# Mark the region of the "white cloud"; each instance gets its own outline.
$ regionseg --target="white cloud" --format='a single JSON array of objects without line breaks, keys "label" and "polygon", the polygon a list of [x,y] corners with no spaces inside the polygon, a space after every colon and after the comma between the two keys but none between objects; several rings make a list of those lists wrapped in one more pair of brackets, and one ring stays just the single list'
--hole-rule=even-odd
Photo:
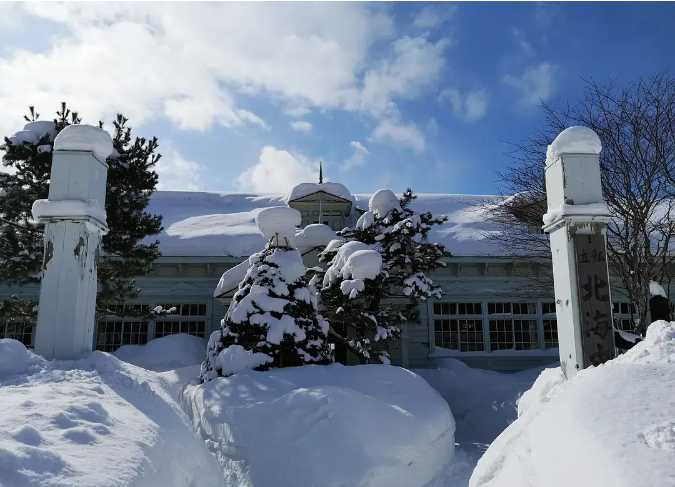
[{"label": "white cloud", "polygon": [[300,153],[294,153],[271,146],[267,146],[262,149],[257,162],[237,177],[237,185],[240,190],[261,193],[285,193],[290,191],[293,186],[301,182],[318,181],[318,162],[311,160]]},{"label": "white cloud", "polygon": [[443,39],[435,43],[429,42],[424,36],[418,37],[404,37],[394,41],[391,55],[383,60],[375,67],[367,71],[364,76],[362,99],[362,107],[378,117],[397,115],[397,109],[393,98],[413,98],[432,83],[438,80],[445,62],[444,53],[449,44],[447,40]]},{"label": "white cloud", "polygon": [[455,14],[458,6],[449,4],[443,4],[441,5],[428,5],[420,9],[415,16],[413,22],[414,26],[421,29],[433,29],[441,25],[451,19]]},{"label": "white cloud", "polygon": [[311,123],[303,120],[298,120],[300,121],[294,121],[290,124],[293,129],[294,130],[300,132],[307,133],[311,132],[311,131],[313,127]]},{"label": "white cloud", "polygon": [[[361,110],[362,75],[367,64],[370,46],[391,36],[393,23],[388,15],[362,4],[250,4],[228,3],[184,4],[121,3],[117,4],[64,4],[24,5],[29,13],[61,24],[59,34],[50,39],[51,47],[43,52],[33,52],[6,46],[0,58],[0,103],[7,114],[22,114],[26,105],[35,104],[45,113],[65,99],[88,120],[107,119],[118,111],[125,112],[136,125],[163,116],[182,128],[202,130],[216,124],[233,127],[249,124],[265,126],[259,116],[239,106],[239,93],[269,96],[291,107]],[[0,127],[6,133],[18,127],[5,125]]]},{"label": "white cloud", "polygon": [[163,142],[160,151],[162,155],[155,168],[159,176],[158,185],[158,190],[196,191],[202,189],[202,166],[197,162],[185,158],[171,143]]},{"label": "white cloud", "polygon": [[419,153],[424,152],[426,145],[424,135],[419,131],[415,125],[411,123],[407,124],[391,119],[385,119],[380,122],[373,134],[374,139],[381,142],[392,142],[402,146],[407,147]]},{"label": "white cloud", "polygon": [[350,142],[350,146],[353,150],[353,153],[351,157],[344,162],[343,169],[345,170],[349,170],[353,168],[358,167],[364,164],[366,157],[369,153],[368,149],[359,141],[354,140]]},{"label": "white cloud", "polygon": [[503,80],[506,84],[516,90],[519,95],[518,105],[524,108],[535,106],[543,101],[547,101],[553,94],[555,87],[555,67],[549,63],[544,62],[539,64],[528,67],[524,72],[517,76],[511,75],[506,75]]},{"label": "white cloud", "polygon": [[454,88],[449,88],[442,91],[439,97],[441,101],[449,101],[451,109],[456,116],[466,121],[471,122],[482,119],[486,115],[488,106],[488,96],[486,91],[482,89],[471,90],[463,93],[459,90]]}]

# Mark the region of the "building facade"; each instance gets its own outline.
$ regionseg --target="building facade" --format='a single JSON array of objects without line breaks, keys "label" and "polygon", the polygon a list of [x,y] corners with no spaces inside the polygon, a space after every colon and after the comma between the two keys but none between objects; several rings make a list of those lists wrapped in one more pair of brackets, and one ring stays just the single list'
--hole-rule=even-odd
[{"label": "building facade", "polygon": [[[205,338],[219,327],[232,294],[245,271],[247,256],[263,247],[264,242],[254,225],[255,213],[265,207],[286,204],[301,211],[303,225],[321,223],[337,230],[353,224],[361,208],[367,208],[367,195],[351,195],[341,184],[310,184],[286,197],[279,195],[221,195],[206,193],[157,192],[153,197],[149,211],[163,215],[165,230],[159,237],[162,256],[156,260],[150,273],[136,280],[141,293],[138,299],[121,307],[114,316],[99,318],[95,335],[95,349],[111,352],[124,344],[145,344],[152,339],[175,333],[185,333]],[[485,232],[497,231],[487,225],[478,210],[485,197],[458,195],[420,195],[416,203],[419,209],[447,215],[450,221],[430,237],[444,244],[453,255],[446,259],[446,266],[430,276],[443,288],[443,297],[420,305],[418,321],[404,325],[401,338],[390,350],[393,363],[411,367],[432,367],[437,360],[448,357],[460,359],[473,366],[505,370],[514,370],[558,361],[557,326],[552,286],[542,285],[542,278],[550,269],[550,261],[532,258],[503,256],[485,237]],[[0,325],[0,336],[16,338],[30,346],[34,335],[34,324],[11,320]],[[618,326],[625,329],[632,328],[631,306],[615,294],[614,317]],[[307,238],[302,245],[301,251],[308,267],[315,265],[321,239]],[[39,286],[33,285],[20,288],[0,286],[0,295],[17,294],[37,301]],[[172,312],[159,314],[150,313],[158,306]]]}]

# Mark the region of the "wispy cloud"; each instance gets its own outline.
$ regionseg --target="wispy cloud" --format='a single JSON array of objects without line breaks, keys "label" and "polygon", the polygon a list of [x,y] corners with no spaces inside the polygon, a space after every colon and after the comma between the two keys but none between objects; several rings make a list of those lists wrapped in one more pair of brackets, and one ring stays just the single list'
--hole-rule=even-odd
[{"label": "wispy cloud", "polygon": [[449,88],[442,91],[439,98],[443,102],[449,102],[451,108],[454,115],[468,122],[473,122],[481,119],[487,114],[488,104],[488,95],[486,90],[482,89],[478,89],[462,92],[458,89],[454,88]]},{"label": "wispy cloud", "polygon": [[353,150],[352,156],[344,162],[343,167],[344,170],[349,170],[361,166],[365,163],[365,160],[369,153],[368,149],[359,141],[355,140],[350,142],[350,146]]},{"label": "wispy cloud", "polygon": [[385,119],[378,124],[373,133],[373,139],[382,142],[391,142],[409,148],[418,153],[423,152],[426,148],[426,141],[424,136],[413,123],[405,123],[390,119]]},{"label": "wispy cloud", "polygon": [[523,108],[530,108],[548,100],[553,94],[555,90],[555,66],[549,63],[544,62],[539,64],[530,66],[521,73],[517,75],[508,74],[503,79],[504,83],[512,88],[517,92],[518,96],[517,105]]},{"label": "wispy cloud", "polygon": [[313,125],[309,122],[302,120],[297,120],[299,121],[294,121],[290,124],[292,129],[296,131],[304,133],[308,133],[312,131]]}]

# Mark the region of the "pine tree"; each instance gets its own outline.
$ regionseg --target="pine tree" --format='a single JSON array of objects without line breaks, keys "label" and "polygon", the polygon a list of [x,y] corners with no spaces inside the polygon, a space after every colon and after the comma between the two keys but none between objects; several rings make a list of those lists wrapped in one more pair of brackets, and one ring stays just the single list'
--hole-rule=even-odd
[{"label": "pine tree", "polygon": [[[382,260],[378,251],[359,241],[334,240],[319,256],[319,262],[328,266],[325,272],[318,273],[314,280],[322,282],[321,293],[321,301],[326,318],[330,324],[329,336],[338,346],[338,360],[346,361],[346,356],[340,356],[340,352],[349,350],[365,363],[390,363],[386,346],[389,340],[399,335],[399,314],[390,315],[390,310],[381,306],[382,302],[386,275],[382,270]],[[366,261],[365,269],[359,269],[359,260]],[[370,264],[368,260],[375,260],[374,266]]]},{"label": "pine tree", "polygon": [[[331,324],[331,335],[365,361],[387,361],[388,355],[384,349],[390,339],[398,337],[402,323],[416,320],[419,303],[433,297],[440,297],[440,290],[426,274],[444,265],[443,258],[450,255],[441,244],[427,242],[428,235],[433,226],[445,223],[446,217],[434,217],[430,212],[417,213],[410,206],[416,197],[409,188],[399,200],[390,190],[381,190],[374,194],[369,203],[369,210],[360,217],[355,227],[341,232],[341,237],[350,242],[360,242],[379,252],[382,258],[382,276],[365,282],[365,290],[353,298],[340,292],[341,281],[330,286],[324,285],[321,293],[322,303],[327,307],[326,316]],[[321,261],[326,264],[334,264],[335,252],[329,248],[322,254]]]},{"label": "pine tree", "polygon": [[[109,233],[102,238],[103,258],[99,260],[98,273],[101,284],[96,306],[99,312],[110,313],[112,304],[119,304],[138,295],[139,291],[134,284],[133,277],[147,273],[159,253],[158,242],[143,244],[143,238],[161,232],[161,216],[148,214],[145,209],[157,183],[157,176],[153,168],[159,159],[157,140],[134,137],[125,117],[118,115],[113,123],[113,146],[116,152],[107,160],[108,166],[106,205]],[[82,122],[79,116],[63,103],[53,122],[39,120],[39,115],[32,106],[25,119],[28,123],[23,131],[4,139],[2,162],[5,170],[0,173],[0,277],[5,282],[19,286],[38,281],[42,259],[43,239],[41,227],[32,220],[31,209],[34,201],[48,197],[54,139],[64,127]],[[31,311],[33,320],[36,316],[32,305],[12,296],[11,302],[0,304],[0,318],[12,318],[18,310]]]},{"label": "pine tree", "polygon": [[230,346],[237,345],[253,354],[262,354],[270,359],[256,367],[257,371],[272,368],[299,366],[305,364],[321,364],[330,362],[330,354],[326,338],[328,324],[317,312],[317,293],[310,281],[298,250],[285,243],[281,244],[277,238],[270,240],[264,250],[249,257],[250,267],[233,298],[222,324],[221,330],[214,332],[209,341],[206,360],[202,365],[201,377],[203,381],[226,374],[219,362],[219,355]]}]

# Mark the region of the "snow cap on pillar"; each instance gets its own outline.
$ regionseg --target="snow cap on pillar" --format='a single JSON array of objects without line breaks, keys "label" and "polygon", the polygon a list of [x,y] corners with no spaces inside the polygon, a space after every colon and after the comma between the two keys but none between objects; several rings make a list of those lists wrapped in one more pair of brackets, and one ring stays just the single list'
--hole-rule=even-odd
[{"label": "snow cap on pillar", "polygon": [[562,131],[547,148],[547,163],[549,164],[557,159],[563,154],[590,154],[599,155],[602,149],[602,144],[600,139],[596,133],[590,128],[582,126],[572,126]]},{"label": "snow cap on pillar", "polygon": [[87,151],[92,152],[99,161],[104,162],[113,153],[113,146],[111,137],[108,132],[98,127],[82,124],[67,126],[59,133],[54,141],[54,151]]}]

